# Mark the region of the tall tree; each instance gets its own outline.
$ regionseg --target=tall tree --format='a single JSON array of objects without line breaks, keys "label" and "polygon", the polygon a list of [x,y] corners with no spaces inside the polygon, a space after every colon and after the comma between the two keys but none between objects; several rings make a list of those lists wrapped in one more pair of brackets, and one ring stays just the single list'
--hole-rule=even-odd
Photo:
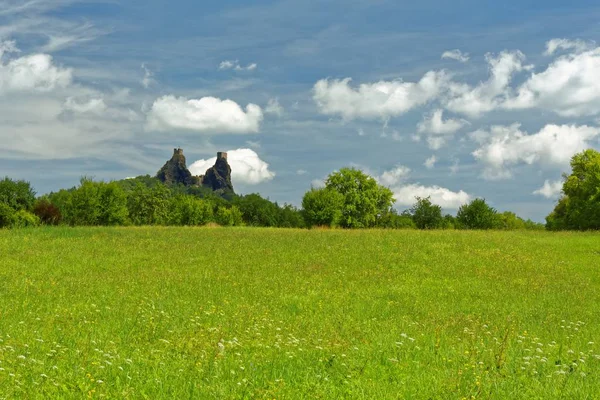
[{"label": "tall tree", "polygon": [[342,168],[340,171],[330,174],[325,183],[327,189],[340,193],[344,199],[343,205],[341,210],[340,225],[346,228],[367,228],[375,226],[378,218],[390,211],[394,201],[392,191],[388,188],[377,183],[374,178],[355,168]]},{"label": "tall tree", "polygon": [[570,163],[572,170],[570,175],[564,174],[563,195],[553,211],[546,218],[548,229],[553,230],[569,229],[576,230],[600,230],[600,152],[592,149],[588,149],[573,156]]}]

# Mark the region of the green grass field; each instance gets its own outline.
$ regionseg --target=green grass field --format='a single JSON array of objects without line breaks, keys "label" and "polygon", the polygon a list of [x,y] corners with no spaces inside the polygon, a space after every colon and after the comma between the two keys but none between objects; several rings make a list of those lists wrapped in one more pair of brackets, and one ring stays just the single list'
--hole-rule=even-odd
[{"label": "green grass field", "polygon": [[239,398],[498,399],[600,399],[600,235],[538,232],[394,231],[306,231],[247,228],[50,228],[30,230],[0,231],[0,398],[127,398],[136,399]]}]

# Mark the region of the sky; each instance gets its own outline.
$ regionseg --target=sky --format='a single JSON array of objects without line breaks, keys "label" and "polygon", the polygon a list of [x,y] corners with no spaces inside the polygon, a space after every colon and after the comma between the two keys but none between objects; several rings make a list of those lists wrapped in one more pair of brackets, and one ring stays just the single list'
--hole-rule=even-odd
[{"label": "sky", "polygon": [[461,204],[480,197],[497,209],[542,222],[560,195],[562,174],[569,171],[570,156],[587,148],[600,149],[600,4],[596,1],[578,0],[575,5],[562,1],[392,0],[177,1],[153,0],[0,0],[0,175],[30,181],[39,194],[75,186],[83,176],[109,180],[156,173],[177,147],[183,148],[192,173],[201,174],[213,163],[217,151],[228,151],[236,193],[259,193],[275,202],[299,205],[306,190],[320,186],[329,174],[344,167],[359,168],[393,190],[398,211],[411,207],[416,196],[427,197],[453,215]]}]

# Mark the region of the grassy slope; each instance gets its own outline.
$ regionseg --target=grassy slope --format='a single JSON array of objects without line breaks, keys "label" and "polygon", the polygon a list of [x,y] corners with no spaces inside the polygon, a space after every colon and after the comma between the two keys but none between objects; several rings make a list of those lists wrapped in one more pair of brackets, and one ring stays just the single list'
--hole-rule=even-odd
[{"label": "grassy slope", "polygon": [[124,228],[76,229],[63,228],[0,232],[0,397],[79,398],[84,396],[122,398],[382,398],[600,398],[600,236],[596,234],[558,234],[527,232],[310,231],[256,229]]}]

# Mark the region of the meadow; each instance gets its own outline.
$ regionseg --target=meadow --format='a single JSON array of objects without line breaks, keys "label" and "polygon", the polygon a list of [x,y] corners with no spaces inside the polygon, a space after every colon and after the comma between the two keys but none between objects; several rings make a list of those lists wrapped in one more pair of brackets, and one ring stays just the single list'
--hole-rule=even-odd
[{"label": "meadow", "polygon": [[375,399],[600,399],[600,234],[587,233],[346,230],[293,230],[253,228],[160,228],[47,228],[0,231],[0,399],[84,398],[175,399],[197,398],[318,399],[356,398]]}]

